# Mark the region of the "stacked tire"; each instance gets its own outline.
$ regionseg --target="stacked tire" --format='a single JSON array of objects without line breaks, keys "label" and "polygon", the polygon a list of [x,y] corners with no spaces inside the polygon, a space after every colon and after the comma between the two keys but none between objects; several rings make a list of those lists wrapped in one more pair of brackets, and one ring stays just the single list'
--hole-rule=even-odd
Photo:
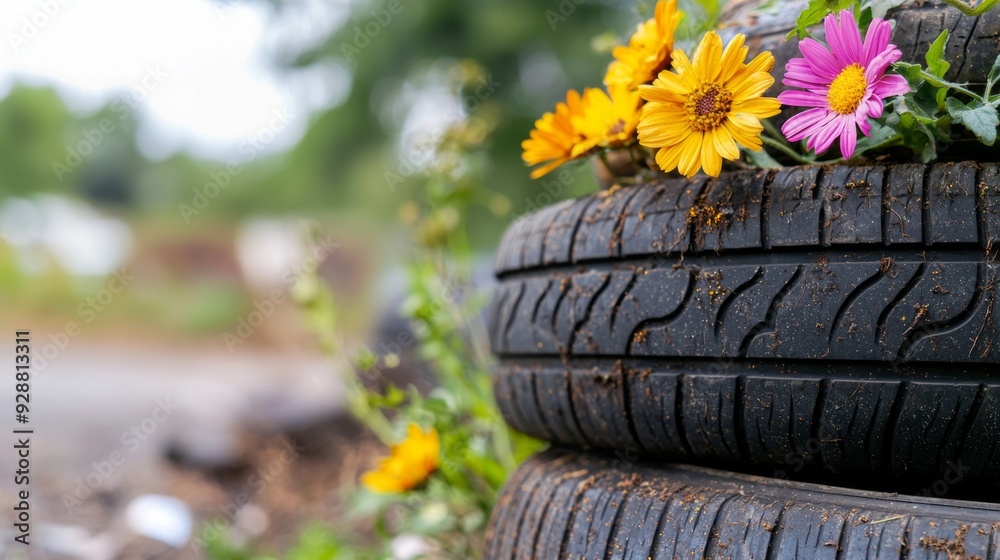
[{"label": "stacked tire", "polygon": [[[492,519],[486,557],[492,560],[574,558],[1000,558],[1000,190],[1000,163],[962,161],[931,164],[891,163],[868,166],[797,167],[723,174],[720,178],[665,179],[563,202],[515,221],[498,248],[496,292],[489,330],[496,356],[495,395],[503,416],[514,429],[552,442],[557,447],[525,464],[507,485]],[[968,35],[956,53],[967,55],[958,72],[969,82],[983,81],[1000,49],[1000,9],[972,19],[931,3],[902,10],[896,33],[908,58],[916,59],[926,35],[932,40],[944,25]],[[785,32],[764,25],[756,43],[763,46]]]}]

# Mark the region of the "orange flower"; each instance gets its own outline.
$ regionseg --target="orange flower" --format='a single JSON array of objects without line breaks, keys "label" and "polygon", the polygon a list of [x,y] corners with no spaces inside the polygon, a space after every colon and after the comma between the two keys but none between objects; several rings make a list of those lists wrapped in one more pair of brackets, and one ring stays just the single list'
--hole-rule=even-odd
[{"label": "orange flower", "polygon": [[538,178],[576,157],[573,153],[575,147],[583,138],[573,123],[574,117],[582,113],[582,102],[580,94],[571,89],[567,94],[565,103],[559,102],[554,113],[545,113],[535,124],[535,128],[531,131],[529,139],[524,140],[521,145],[523,152],[522,159],[529,165],[545,164],[541,167],[534,169],[531,174],[531,178]]},{"label": "orange flower", "polygon": [[377,469],[366,472],[362,477],[362,484],[374,493],[400,493],[415,488],[426,480],[439,467],[439,458],[440,442],[438,433],[432,428],[425,432],[416,423],[409,423],[407,439],[391,448],[390,456],[382,459]]},{"label": "orange flower", "polygon": [[607,87],[622,86],[634,91],[639,85],[651,83],[659,72],[669,67],[674,43],[676,29],[683,13],[677,10],[677,0],[659,0],[655,9],[654,17],[639,24],[635,33],[631,36],[628,45],[620,45],[613,50],[614,61],[609,65],[604,81]]},{"label": "orange flower", "polygon": [[610,88],[610,95],[597,88],[589,88],[584,91],[581,114],[573,118],[574,128],[583,136],[583,140],[576,144],[572,152],[573,157],[583,156],[595,147],[621,147],[636,138],[636,129],[639,121],[641,100],[638,92],[629,90],[622,86]]}]

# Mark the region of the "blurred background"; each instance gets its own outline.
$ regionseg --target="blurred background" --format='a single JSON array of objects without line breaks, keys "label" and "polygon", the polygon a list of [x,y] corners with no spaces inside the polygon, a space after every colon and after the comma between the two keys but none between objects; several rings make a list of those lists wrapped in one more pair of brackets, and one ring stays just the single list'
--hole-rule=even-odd
[{"label": "blurred background", "polygon": [[[468,238],[483,283],[488,285],[493,249],[504,226],[524,212],[595,189],[593,174],[580,166],[533,183],[520,159],[520,144],[535,120],[573,87],[598,86],[612,45],[649,14],[653,3],[570,0],[171,0],[8,0],[0,6],[0,328],[0,363],[12,364],[14,330],[30,329],[35,368],[32,384],[32,547],[34,558],[199,558],[209,553],[187,543],[213,521],[222,541],[277,551],[278,558],[314,524],[338,524],[343,492],[383,449],[346,414],[336,362],[322,357],[290,293],[302,276],[315,270],[337,300],[343,345],[366,343],[388,354],[406,324],[397,314],[404,290],[399,263],[415,250],[416,241],[450,225],[447,212],[427,222],[419,176],[438,157],[434,146],[457,124],[483,150],[482,181],[464,191],[469,203]],[[11,546],[14,485],[0,484],[0,549],[7,558],[25,557],[25,549]],[[0,453],[3,481],[13,480],[14,453]],[[13,383],[3,382],[0,394],[13,411]],[[400,375],[420,376],[418,365],[403,363]]]}]

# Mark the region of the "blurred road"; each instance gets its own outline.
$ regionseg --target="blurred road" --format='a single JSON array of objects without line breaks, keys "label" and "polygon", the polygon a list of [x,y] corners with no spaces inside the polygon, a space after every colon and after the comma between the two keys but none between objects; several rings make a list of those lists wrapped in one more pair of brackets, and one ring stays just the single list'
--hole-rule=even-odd
[{"label": "blurred road", "polygon": [[[30,425],[35,431],[31,441],[33,523],[78,521],[87,526],[89,520],[67,516],[78,498],[84,504],[94,495],[121,488],[140,487],[142,492],[157,492],[157,472],[163,470],[167,447],[202,466],[224,466],[241,452],[243,430],[272,434],[336,415],[343,407],[343,386],[329,363],[314,356],[296,356],[287,352],[261,353],[239,350],[234,355],[90,345],[71,345],[32,379]],[[0,476],[11,481],[17,464],[14,445],[13,373],[9,382],[0,382],[0,410],[7,442],[0,451]],[[13,372],[13,347],[5,344],[0,354],[1,371]],[[0,504],[12,504],[14,485],[0,485]],[[0,518],[9,518],[11,509],[5,505]]]}]

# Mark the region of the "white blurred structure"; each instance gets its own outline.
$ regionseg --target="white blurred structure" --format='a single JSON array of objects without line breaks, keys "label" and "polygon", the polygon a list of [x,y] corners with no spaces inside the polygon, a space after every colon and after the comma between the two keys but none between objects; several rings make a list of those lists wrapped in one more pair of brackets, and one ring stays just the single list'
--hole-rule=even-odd
[{"label": "white blurred structure", "polygon": [[122,220],[104,216],[88,204],[63,197],[48,195],[41,195],[32,199],[14,198],[6,200],[0,208],[0,235],[4,241],[15,248],[22,268],[29,273],[40,273],[53,261],[70,274],[78,276],[107,276],[120,268],[128,257],[132,244],[132,236],[129,228]]}]

